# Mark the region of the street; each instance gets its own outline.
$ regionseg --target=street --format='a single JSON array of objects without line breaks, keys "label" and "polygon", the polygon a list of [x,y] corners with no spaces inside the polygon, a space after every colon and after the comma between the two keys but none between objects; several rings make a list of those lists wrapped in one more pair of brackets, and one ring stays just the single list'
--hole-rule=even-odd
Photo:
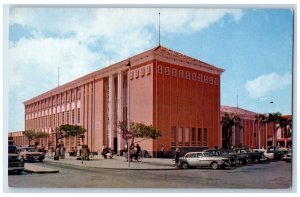
[{"label": "street", "polygon": [[26,188],[114,188],[175,188],[182,189],[191,188],[195,189],[216,188],[247,189],[287,189],[291,187],[292,174],[291,163],[287,163],[283,161],[273,161],[263,164],[248,164],[245,166],[231,167],[224,170],[201,169],[173,170],[126,170],[108,169],[89,167],[75,166],[56,163],[38,163],[36,164],[60,170],[59,173],[49,174],[24,173],[21,175],[8,175],[9,187]]}]

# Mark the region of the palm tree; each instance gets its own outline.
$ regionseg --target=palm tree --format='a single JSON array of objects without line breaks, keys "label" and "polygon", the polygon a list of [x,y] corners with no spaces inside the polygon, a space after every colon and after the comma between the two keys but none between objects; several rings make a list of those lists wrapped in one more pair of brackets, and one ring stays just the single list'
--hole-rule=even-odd
[{"label": "palm tree", "polygon": [[222,144],[223,148],[229,148],[230,144],[232,140],[232,127],[234,126],[240,128],[240,129],[243,128],[241,124],[241,120],[239,116],[237,115],[225,113],[225,114],[222,118],[221,122],[222,126],[222,133],[224,140],[222,140]]},{"label": "palm tree", "polygon": [[292,124],[292,120],[289,118],[279,117],[279,122],[277,127],[278,128],[276,129],[281,128],[282,136],[284,137],[285,141],[285,148],[287,145],[287,138],[291,136],[291,129],[290,129]]},{"label": "palm tree", "polygon": [[261,136],[262,138],[261,133],[261,128],[267,124],[268,120],[267,116],[263,114],[257,114],[255,117],[256,120],[254,121],[257,122],[258,126],[258,131],[259,141],[258,145],[259,143],[259,148],[261,148]]},{"label": "palm tree", "polygon": [[279,122],[279,118],[282,116],[281,113],[277,112],[275,113],[269,113],[267,120],[268,123],[272,123],[274,124],[273,129],[273,138],[272,136],[273,143],[272,141],[273,146],[276,146],[276,141],[277,141],[276,137],[277,129],[279,128],[276,128],[276,124],[280,123]]}]

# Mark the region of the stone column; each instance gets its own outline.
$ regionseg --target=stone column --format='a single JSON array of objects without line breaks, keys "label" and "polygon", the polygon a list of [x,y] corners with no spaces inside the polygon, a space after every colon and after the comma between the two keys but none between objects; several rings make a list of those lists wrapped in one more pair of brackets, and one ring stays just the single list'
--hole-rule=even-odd
[{"label": "stone column", "polygon": [[[118,89],[117,107],[117,123],[123,121],[123,88],[123,76],[121,70],[118,74],[118,86],[117,91]],[[117,150],[119,154],[121,149],[122,150],[124,146],[124,139],[123,141],[121,134],[120,136],[121,130],[118,126],[117,131],[118,150]]]},{"label": "stone column", "polygon": [[113,148],[114,129],[115,127],[114,122],[114,96],[115,98],[114,91],[114,77],[115,76],[111,75],[109,77],[109,124],[109,141],[107,145],[112,148]]}]

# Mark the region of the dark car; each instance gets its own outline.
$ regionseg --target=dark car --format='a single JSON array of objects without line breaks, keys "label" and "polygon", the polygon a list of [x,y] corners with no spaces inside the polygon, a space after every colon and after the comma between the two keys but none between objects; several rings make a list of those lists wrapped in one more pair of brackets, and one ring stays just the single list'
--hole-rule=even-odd
[{"label": "dark car", "polygon": [[21,174],[24,169],[24,162],[22,161],[18,158],[17,147],[13,145],[9,145],[8,148],[8,171],[10,175],[12,173]]},{"label": "dark car", "polygon": [[237,163],[237,157],[236,153],[232,152],[229,152],[225,150],[221,149],[210,149],[202,151],[205,152],[209,153],[213,156],[218,157],[224,157],[229,159],[229,165],[232,167],[236,165]]},{"label": "dark car", "polygon": [[292,158],[292,151],[290,150],[283,156],[283,160],[287,162],[291,162]]}]

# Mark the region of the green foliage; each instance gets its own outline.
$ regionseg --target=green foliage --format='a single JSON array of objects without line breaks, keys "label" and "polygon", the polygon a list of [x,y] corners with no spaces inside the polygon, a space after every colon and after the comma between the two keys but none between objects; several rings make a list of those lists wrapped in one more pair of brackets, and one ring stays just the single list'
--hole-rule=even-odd
[{"label": "green foliage", "polygon": [[142,123],[131,123],[131,129],[133,133],[133,136],[139,138],[146,138],[157,139],[157,138],[162,136],[159,130],[158,130],[152,125],[146,125]]},{"label": "green foliage", "polygon": [[62,139],[66,137],[73,136],[78,136],[85,133],[86,131],[87,130],[82,127],[77,125],[64,124],[66,125],[61,125],[60,127],[56,129],[55,133],[56,135],[56,141],[57,143],[59,139]]},{"label": "green foliage", "polygon": [[35,139],[44,138],[49,136],[49,134],[45,132],[36,132],[32,130],[25,130],[27,131],[23,131],[23,135],[27,137],[29,142],[29,145],[31,145],[31,141]]},{"label": "green foliage", "polygon": [[240,129],[243,128],[241,124],[241,120],[239,116],[237,115],[225,113],[225,114],[222,118],[221,122],[222,126],[222,131],[224,139],[223,144],[224,148],[228,148],[229,147],[232,136],[232,127],[234,126],[240,128]]}]

